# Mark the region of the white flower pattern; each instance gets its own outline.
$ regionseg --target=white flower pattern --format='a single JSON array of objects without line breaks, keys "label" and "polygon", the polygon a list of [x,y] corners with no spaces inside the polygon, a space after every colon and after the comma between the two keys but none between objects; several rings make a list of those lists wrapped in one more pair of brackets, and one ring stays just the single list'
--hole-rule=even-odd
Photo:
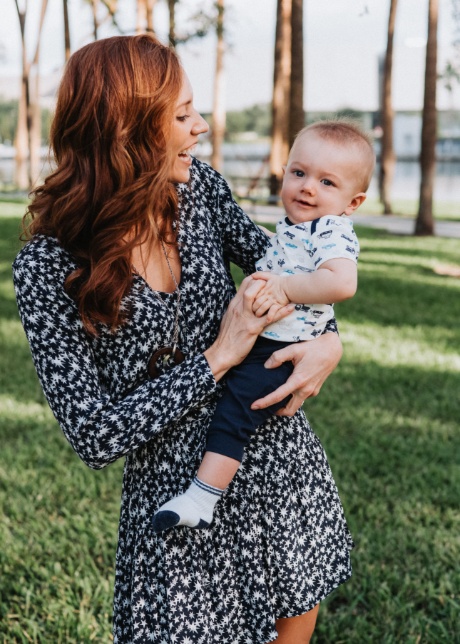
[{"label": "white flower pattern", "polygon": [[114,607],[114,640],[117,644],[137,642],[192,644],[262,644],[276,639],[275,619],[307,612],[351,575],[350,552],[352,544],[338,495],[323,449],[301,411],[293,418],[273,417],[261,427],[251,441],[238,474],[217,505],[212,527],[197,531],[182,526],[156,536],[150,522],[160,504],[185,490],[194,476],[203,454],[206,430],[222,385],[216,382],[202,353],[215,339],[224,310],[235,291],[228,266],[231,260],[250,274],[267,246],[267,239],[234,202],[227,184],[212,168],[195,160],[190,184],[179,186],[181,205],[180,251],[182,266],[180,287],[182,291],[181,348],[188,354],[184,362],[151,381],[147,376],[147,362],[154,351],[170,343],[175,307],[175,296],[163,294],[165,307],[138,275],[124,304],[129,309],[129,321],[114,333],[101,325],[99,337],[90,340],[83,328],[75,304],[62,288],[66,277],[76,267],[72,258],[54,238],[39,237],[25,246],[14,262],[14,278],[19,310],[44,393],[69,442],[83,461],[92,468],[101,468],[121,457],[126,456],[116,567]]}]

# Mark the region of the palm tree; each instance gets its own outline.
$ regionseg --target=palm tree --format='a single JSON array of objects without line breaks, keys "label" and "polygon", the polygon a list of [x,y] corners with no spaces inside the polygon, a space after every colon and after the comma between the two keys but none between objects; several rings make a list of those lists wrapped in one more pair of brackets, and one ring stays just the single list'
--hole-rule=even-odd
[{"label": "palm tree", "polygon": [[168,0],[169,16],[169,42],[171,47],[176,47],[176,32],[175,11],[175,7],[177,0]]},{"label": "palm tree", "polygon": [[154,33],[154,28],[153,13],[156,0],[137,0],[137,21],[136,32],[140,33],[145,31],[149,33]]},{"label": "palm tree", "polygon": [[395,157],[393,145],[393,124],[394,114],[392,102],[392,76],[393,54],[393,44],[397,4],[397,0],[391,0],[388,23],[387,44],[384,66],[382,93],[381,115],[383,132],[381,142],[381,157],[379,181],[380,200],[383,205],[385,214],[392,214],[391,197],[391,186],[394,173],[395,161]]},{"label": "palm tree", "polygon": [[216,29],[217,41],[213,104],[211,140],[212,140],[212,148],[211,165],[218,171],[222,171],[222,145],[225,133],[226,119],[226,115],[224,103],[224,68],[223,64],[225,47],[224,36],[224,0],[217,0],[216,4],[217,12]]},{"label": "palm tree", "polygon": [[274,76],[272,106],[272,139],[269,163],[270,181],[270,196],[278,195],[282,177],[282,166],[286,163],[289,147],[289,129],[291,62],[292,0],[277,0],[277,12],[274,57]]},{"label": "palm tree", "polygon": [[304,127],[305,121],[305,116],[303,104],[304,76],[303,17],[303,0],[292,0],[291,29],[291,62],[290,95],[289,128],[289,146],[291,146],[296,135]]},{"label": "palm tree", "polygon": [[426,50],[426,57],[424,99],[422,121],[421,151],[420,156],[421,178],[419,208],[415,229],[415,235],[434,235],[433,210],[433,196],[435,169],[435,153],[437,130],[436,92],[437,86],[437,36],[438,14],[438,0],[429,0],[428,23],[428,36]]},{"label": "palm tree", "polygon": [[69,23],[68,4],[68,0],[63,0],[63,8],[64,30],[64,35],[65,57],[65,63],[69,60],[71,52],[70,31]]},{"label": "palm tree", "polygon": [[[40,119],[39,92],[39,57],[42,29],[47,8],[48,0],[42,0],[35,52],[32,61],[28,59],[27,52],[25,30],[26,32],[27,3],[21,8],[18,0],[15,1],[20,27],[22,55],[22,68],[21,91],[18,109],[18,118],[15,139],[15,183],[21,189],[31,188],[39,176],[39,155],[41,124]],[[34,91],[32,92],[31,74],[35,74]]]}]

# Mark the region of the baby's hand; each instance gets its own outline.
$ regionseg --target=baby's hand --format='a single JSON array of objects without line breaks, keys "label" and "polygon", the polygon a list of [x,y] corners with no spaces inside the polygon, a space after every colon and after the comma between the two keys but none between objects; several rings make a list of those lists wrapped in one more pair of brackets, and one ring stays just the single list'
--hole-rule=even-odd
[{"label": "baby's hand", "polygon": [[253,312],[257,317],[261,317],[267,313],[272,307],[278,309],[287,305],[289,301],[282,286],[284,277],[269,272],[257,272],[252,275],[253,279],[258,279],[262,280],[266,283],[255,299],[253,306]]}]

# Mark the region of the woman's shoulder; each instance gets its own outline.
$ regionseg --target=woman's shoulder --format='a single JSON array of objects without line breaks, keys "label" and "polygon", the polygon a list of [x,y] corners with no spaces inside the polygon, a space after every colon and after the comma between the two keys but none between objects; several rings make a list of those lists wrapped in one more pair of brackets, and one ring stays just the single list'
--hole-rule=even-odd
[{"label": "woman's shoulder", "polygon": [[195,193],[198,187],[200,191],[206,191],[210,193],[217,193],[223,190],[230,190],[226,181],[220,173],[207,163],[196,158],[193,158],[191,172],[191,184]]},{"label": "woman's shoulder", "polygon": [[25,244],[16,257],[13,263],[13,272],[15,276],[26,274],[32,274],[41,279],[48,279],[62,275],[66,275],[77,266],[75,262],[70,254],[62,247],[57,239],[53,237],[42,235],[37,235]]}]

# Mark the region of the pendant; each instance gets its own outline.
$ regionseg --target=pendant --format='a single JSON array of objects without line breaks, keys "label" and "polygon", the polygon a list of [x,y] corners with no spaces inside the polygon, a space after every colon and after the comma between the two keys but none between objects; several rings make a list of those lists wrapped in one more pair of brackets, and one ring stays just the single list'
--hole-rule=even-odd
[{"label": "pendant", "polygon": [[[180,364],[185,359],[185,355],[180,349],[173,347],[162,347],[155,352],[151,357],[148,364],[148,376],[153,379],[158,377],[160,374],[160,370],[157,364],[159,361],[162,366],[166,367]],[[173,361],[173,365],[169,364]]]}]

